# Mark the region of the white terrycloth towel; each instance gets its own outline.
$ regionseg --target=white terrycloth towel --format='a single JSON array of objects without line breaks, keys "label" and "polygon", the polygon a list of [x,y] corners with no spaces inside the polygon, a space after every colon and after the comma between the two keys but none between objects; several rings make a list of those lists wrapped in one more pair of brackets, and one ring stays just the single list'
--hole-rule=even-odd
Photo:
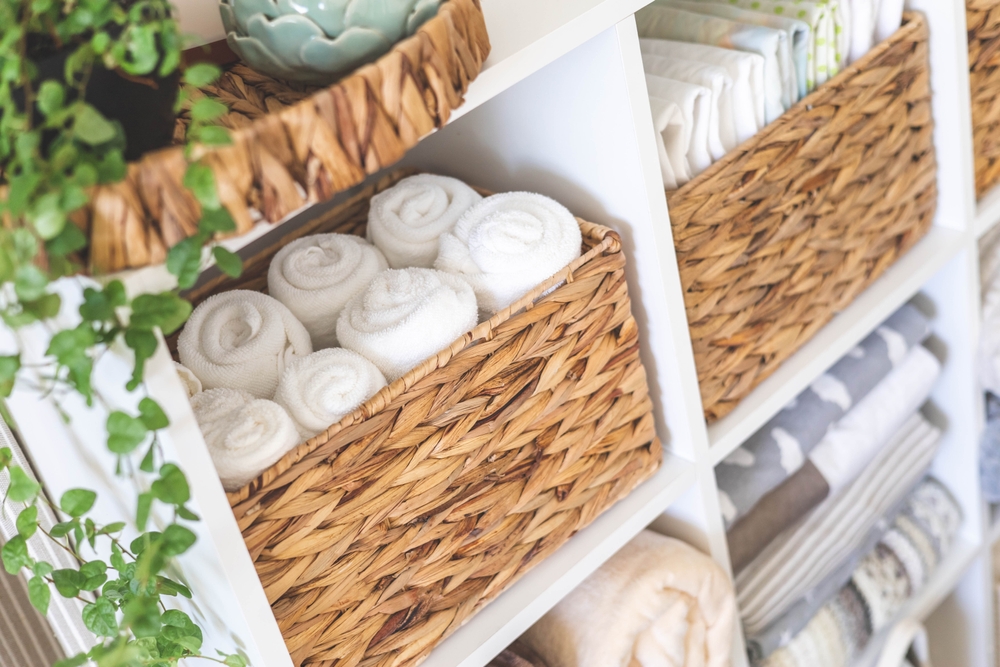
[{"label": "white terrycloth towel", "polygon": [[[736,144],[741,143],[752,137],[765,124],[764,107],[764,58],[757,54],[706,45],[659,39],[640,39],[640,47],[642,54],[662,57],[677,61],[685,59],[722,67],[727,71],[732,80],[732,112]],[[721,96],[719,101],[724,113],[725,97]],[[719,132],[724,130],[724,122]]]},{"label": "white terrycloth towel", "polygon": [[918,345],[911,349],[902,363],[898,366],[838,422],[828,432],[824,438],[809,454],[809,458],[829,484],[831,497],[851,483],[881,450],[884,445],[909,417],[926,401],[941,370],[940,361],[923,346]]},{"label": "white terrycloth towel", "polygon": [[645,530],[628,543],[526,632],[521,639],[542,658],[549,667],[726,667],[730,664],[735,618],[735,601],[729,578],[712,559],[683,542]]},{"label": "white terrycloth towel", "polygon": [[389,267],[385,258],[377,248],[358,236],[345,234],[320,234],[300,238],[283,247],[274,257],[268,270],[268,290],[270,295],[285,305],[309,332],[314,350],[337,346],[336,322],[341,310],[349,299],[366,287],[375,275]]},{"label": "white terrycloth towel", "polygon": [[[765,119],[767,124],[778,118],[787,107],[783,100],[784,91],[782,73],[789,71],[789,65],[782,66],[779,61],[782,53],[780,46],[785,34],[776,29],[736,22],[721,18],[662,6],[651,5],[639,10],[635,15],[639,37],[666,39],[737,49],[761,55],[764,59]],[[789,56],[786,48],[784,55]]]},{"label": "white terrycloth towel", "polygon": [[488,316],[507,307],[580,256],[582,237],[577,220],[563,205],[543,195],[523,192],[509,192],[488,197],[465,213],[452,231],[441,236],[440,254],[434,267],[447,272],[458,274],[470,284],[475,293],[480,312]]},{"label": "white terrycloth towel", "polygon": [[483,198],[476,191],[458,179],[430,174],[419,174],[403,179],[394,186],[372,198],[368,217],[367,238],[383,252],[391,268],[397,269],[415,267],[432,268],[438,253],[438,239],[442,234],[451,230],[465,211]]},{"label": "white terrycloth towel", "polygon": [[175,370],[189,398],[193,397],[194,395],[203,391],[203,387],[201,381],[196,377],[192,371],[178,362],[174,362]]},{"label": "white terrycloth towel", "polygon": [[226,491],[235,491],[249,483],[276,462],[299,442],[299,434],[292,419],[283,408],[273,401],[255,398],[250,392],[237,389],[217,388],[200,392],[191,398],[192,408],[221,481]]},{"label": "white terrycloth towel", "polygon": [[373,363],[356,353],[342,348],[319,350],[310,355],[293,359],[288,365],[281,377],[274,400],[285,409],[296,423],[304,439],[309,439],[333,425],[352,412],[387,384],[385,378]]},{"label": "white terrycloth towel", "polygon": [[[646,84],[654,119],[654,128],[657,132],[657,144],[661,160],[666,156],[678,185],[682,185],[709,167],[714,160],[709,145],[712,103],[710,90],[704,87],[676,80],[645,74]],[[670,112],[671,107],[680,114],[680,126],[673,122],[674,114]]]},{"label": "white terrycloth towel", "polygon": [[211,296],[196,308],[179,336],[178,349],[180,361],[196,375],[206,389],[227,387],[246,390],[258,398],[271,398],[286,364],[293,355],[304,356],[313,352],[309,334],[305,328],[284,305],[272,297],[254,291],[235,290]]},{"label": "white terrycloth towel", "polygon": [[343,310],[337,325],[338,337],[343,347],[358,353],[372,362],[391,383],[424,360],[442,350],[477,324],[477,306],[474,292],[468,283],[461,277],[431,269],[411,268],[398,270],[390,269],[379,274],[365,290],[354,297]]},{"label": "white terrycloth towel", "polygon": [[721,159],[726,152],[736,146],[736,136],[732,108],[732,79],[724,68],[695,61],[669,58],[648,54],[642,55],[645,74],[703,87],[710,91],[708,149],[713,160]]}]

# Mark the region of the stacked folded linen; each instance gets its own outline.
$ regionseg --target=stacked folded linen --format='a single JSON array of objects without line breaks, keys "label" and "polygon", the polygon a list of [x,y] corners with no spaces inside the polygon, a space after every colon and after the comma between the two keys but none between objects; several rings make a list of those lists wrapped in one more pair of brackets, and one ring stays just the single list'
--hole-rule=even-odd
[{"label": "stacked folded linen", "polygon": [[979,380],[983,389],[1000,397],[1000,227],[996,227],[986,234],[980,242],[980,272],[982,323],[978,353],[979,357]]},{"label": "stacked folded linen", "polygon": [[992,504],[1000,503],[1000,399],[990,391],[986,393],[986,425],[980,439],[980,474],[982,493],[985,500]]},{"label": "stacked folded linen", "polygon": [[874,549],[863,558],[848,582],[808,622],[802,630],[762,662],[767,667],[846,667],[862,652],[876,632],[889,624],[908,599],[923,586],[950,549],[962,521],[962,512],[956,500],[940,482],[927,476],[909,496],[887,532],[883,535]]},{"label": "stacked folded linen", "polygon": [[910,349],[927,338],[931,330],[927,318],[910,304],[901,308],[753,435],[739,448],[717,466],[716,472],[724,518],[728,526],[751,510],[764,495],[777,487],[802,466],[810,452],[822,439],[832,425],[841,418],[905,359]]},{"label": "stacked folded linen", "polygon": [[626,665],[671,665],[677,667],[724,667],[730,663],[735,611],[733,592],[727,576],[711,559],[684,543],[646,530],[627,544],[524,634],[521,640],[541,656],[550,667],[602,667]]},{"label": "stacked folded linen", "polygon": [[925,402],[941,370],[940,362],[924,347],[917,345],[897,367],[827,432],[819,444],[809,453],[808,460],[800,470],[758,502],[756,506],[727,531],[734,571],[739,572],[757,556],[779,534],[829,496],[835,495],[854,481],[871,462],[887,445],[906,420]]},{"label": "stacked folded linen", "polygon": [[368,284],[376,274],[389,267],[385,258],[377,248],[358,236],[347,234],[319,234],[300,238],[283,247],[273,258],[268,271],[268,290],[270,295],[285,305],[298,319],[310,334],[313,348],[317,350],[336,346],[336,321],[346,302]]},{"label": "stacked folded linen", "polygon": [[[711,165],[713,159],[709,139],[713,107],[710,88],[647,74],[646,81],[657,140],[657,145],[664,178],[664,186],[670,188],[682,185]],[[672,183],[667,179],[672,175]]]}]

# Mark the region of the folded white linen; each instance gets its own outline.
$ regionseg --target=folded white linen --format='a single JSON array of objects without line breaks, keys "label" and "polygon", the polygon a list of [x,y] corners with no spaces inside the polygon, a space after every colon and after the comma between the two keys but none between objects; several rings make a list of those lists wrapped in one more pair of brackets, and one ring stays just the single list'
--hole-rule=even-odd
[{"label": "folded white linen", "polygon": [[195,374],[206,389],[226,387],[245,390],[259,398],[271,398],[287,361],[294,355],[303,356],[312,353],[310,337],[306,329],[283,304],[271,297],[258,292],[243,290],[234,290],[214,295],[196,307],[178,339],[178,352],[181,362]]},{"label": "folded white linen", "polygon": [[[659,130],[665,115],[661,113],[654,117],[655,127],[664,144],[666,154],[670,159],[678,185],[682,185],[709,167],[714,159],[709,147],[709,139],[711,123],[711,92],[708,88],[672,79],[646,74],[647,91],[650,99],[651,110],[673,105],[681,114],[680,132],[676,132],[676,126],[668,124],[663,130]],[[682,154],[683,160],[678,159]]]},{"label": "folded white linen", "polygon": [[866,54],[873,45],[876,22],[876,0],[850,0],[850,10],[852,23],[850,48],[848,54],[848,63],[852,63]]},{"label": "folded white linen", "polygon": [[724,68],[695,61],[680,59],[674,59],[648,54],[642,54],[643,64],[646,74],[682,82],[703,87],[710,91],[708,148],[713,160],[721,159],[726,152],[736,146],[736,138],[732,107],[732,79]]},{"label": "folded white linen", "polygon": [[391,383],[424,360],[445,348],[461,335],[475,327],[478,321],[476,299],[472,287],[460,276],[425,268],[389,269],[379,274],[366,289],[350,300],[342,312],[337,324],[337,334],[342,346],[359,354],[371,361]]},{"label": "folded white linen", "polygon": [[348,300],[367,286],[374,276],[388,267],[386,259],[377,248],[358,236],[347,234],[318,234],[297,239],[284,247],[273,258],[268,271],[268,293],[285,305],[309,332],[314,350],[337,346],[336,322],[340,312]]},{"label": "folded white linen", "polygon": [[644,530],[620,550],[522,635],[521,640],[539,655],[549,667],[724,667],[730,665],[735,617],[734,595],[728,577],[712,559],[683,542]]},{"label": "folded white linen", "polygon": [[878,0],[878,12],[876,17],[875,26],[874,42],[879,43],[887,39],[900,28],[902,21],[902,16],[904,5],[904,0]]},{"label": "folded white linen", "polygon": [[995,227],[986,234],[980,242],[980,270],[982,322],[979,345],[979,380],[983,389],[1000,397],[1000,227]]},{"label": "folded white linen", "polygon": [[293,421],[286,411],[274,401],[256,398],[248,392],[239,389],[217,388],[200,392],[191,398],[192,408],[221,481],[226,491],[234,491],[243,487],[276,462],[299,442],[300,437]]},{"label": "folded white linen", "polygon": [[309,439],[340,421],[386,385],[386,379],[373,363],[356,353],[341,347],[317,351],[307,356],[294,358],[283,371],[273,400],[285,409],[295,422],[302,437]]},{"label": "folded white linen", "polygon": [[451,230],[465,211],[481,200],[482,196],[465,183],[455,178],[431,174],[419,174],[408,177],[372,198],[368,218],[367,237],[385,256],[390,267],[396,269],[411,267],[432,268],[438,253],[438,240],[441,234]]},{"label": "folded white linen", "polygon": [[175,370],[189,398],[202,391],[203,387],[201,381],[196,377],[192,371],[178,362],[174,362]]},{"label": "folded white linen", "polygon": [[784,34],[780,30],[737,22],[713,16],[656,5],[650,5],[639,10],[635,15],[639,36],[645,38],[666,39],[731,48],[758,54],[764,58],[765,123],[770,123],[779,117],[787,107],[783,102],[782,72],[789,69],[780,65],[780,47]]},{"label": "folded white linen", "polygon": [[763,57],[757,54],[712,46],[660,39],[640,39],[640,48],[643,55],[654,55],[674,60],[687,59],[724,68],[732,79],[732,112],[736,143],[741,143],[752,137],[765,123],[764,108]]},{"label": "folded white linen", "polygon": [[580,256],[582,237],[578,222],[566,208],[551,198],[535,193],[509,192],[488,197],[465,213],[450,233],[442,234],[439,256],[435,264],[437,269],[458,275],[469,283],[474,290],[480,313],[488,317],[510,305]]},{"label": "folded white linen", "polygon": [[824,438],[809,454],[809,458],[827,481],[831,497],[852,482],[880,451],[881,447],[926,400],[941,370],[940,361],[923,346],[917,345],[909,352],[904,360],[863,399],[829,430]]},{"label": "folded white linen", "polygon": [[653,97],[648,97],[655,133],[655,137],[664,189],[671,190],[690,180],[691,175],[686,153],[686,145],[684,139],[685,129],[690,129],[684,123],[684,115],[677,104]]}]

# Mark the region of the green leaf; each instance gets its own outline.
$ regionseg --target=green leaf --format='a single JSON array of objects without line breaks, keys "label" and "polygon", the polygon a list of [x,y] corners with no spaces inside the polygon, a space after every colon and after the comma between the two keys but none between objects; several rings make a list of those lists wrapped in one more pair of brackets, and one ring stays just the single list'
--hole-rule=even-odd
[{"label": "green leaf", "polygon": [[31,568],[33,561],[28,552],[26,540],[21,536],[17,535],[6,542],[0,552],[0,557],[3,561],[4,568],[10,575],[17,575],[22,568]]},{"label": "green leaf", "polygon": [[224,664],[228,667],[248,667],[247,661],[241,656],[237,654],[222,654],[220,651]]},{"label": "green leaf", "polygon": [[91,561],[82,565],[80,571],[85,579],[81,589],[87,591],[93,591],[101,587],[108,579],[106,572],[108,566],[102,561]]},{"label": "green leaf", "polygon": [[122,150],[112,150],[102,155],[100,161],[96,163],[97,171],[98,183],[111,183],[121,181],[125,176],[127,167]]},{"label": "green leaf", "polygon": [[193,121],[197,123],[203,123],[218,119],[228,112],[228,107],[224,104],[212,98],[204,97],[195,102],[191,107],[190,114]]},{"label": "green leaf", "polygon": [[20,512],[17,517],[16,522],[17,533],[27,540],[31,538],[35,533],[38,527],[38,520],[37,522],[38,511],[37,506],[31,505]]},{"label": "green leaf", "polygon": [[239,277],[242,273],[243,267],[241,258],[236,254],[220,246],[215,246],[211,252],[220,270],[227,275],[234,278]]},{"label": "green leaf", "polygon": [[188,599],[192,598],[191,592],[187,587],[164,576],[156,576],[158,591],[164,595],[171,596],[180,595]]},{"label": "green leaf", "polygon": [[84,577],[78,570],[70,569],[61,569],[53,571],[52,576],[53,582],[58,592],[65,598],[73,598],[79,595],[81,588],[85,581]]},{"label": "green leaf", "polygon": [[12,450],[8,447],[0,448],[0,471],[1,471],[7,468],[13,460],[13,455]]},{"label": "green leaf", "polygon": [[85,626],[96,635],[102,637],[115,637],[119,631],[114,605],[104,597],[100,597],[93,603],[85,605],[82,611],[82,617]]},{"label": "green leaf", "polygon": [[133,299],[130,327],[138,329],[151,330],[158,326],[164,335],[169,335],[181,327],[190,315],[192,308],[190,303],[177,295],[170,292],[155,294],[143,294]]},{"label": "green leaf", "polygon": [[132,377],[125,387],[130,391],[135,390],[143,380],[145,362],[155,354],[158,344],[155,334],[147,330],[133,329],[129,328],[126,332],[124,338],[126,345],[133,350],[135,359]]},{"label": "green leaf", "polygon": [[150,73],[154,70],[159,59],[159,53],[156,43],[156,35],[151,25],[133,24],[128,27],[124,39],[128,52],[129,59],[120,63],[122,67],[127,73],[135,75],[145,75]]},{"label": "green leaf", "polygon": [[145,397],[139,403],[140,418],[149,430],[153,431],[165,428],[169,425],[169,420],[164,412],[157,402],[149,397]]},{"label": "green leaf", "polygon": [[200,272],[201,258],[201,249],[204,240],[199,234],[182,240],[169,249],[166,262],[167,270],[178,278],[178,286],[182,289],[187,289],[194,285]]},{"label": "green leaf", "polygon": [[150,491],[154,497],[167,504],[182,505],[190,499],[190,489],[184,473],[174,464],[164,464],[160,470],[160,478],[152,483]]},{"label": "green leaf", "polygon": [[183,184],[194,196],[204,208],[216,209],[220,207],[214,174],[208,166],[200,163],[193,163],[187,168],[183,180]]},{"label": "green leaf", "polygon": [[92,146],[103,144],[115,138],[116,134],[116,127],[91,105],[83,103],[76,116],[74,131],[76,138]]},{"label": "green leaf", "polygon": [[88,349],[97,343],[94,332],[85,322],[73,329],[65,329],[55,334],[50,341],[46,354],[55,357],[59,364],[69,366],[86,358]]},{"label": "green leaf", "polygon": [[108,416],[107,423],[108,438],[107,443],[109,451],[119,454],[127,454],[132,452],[145,438],[148,431],[145,425],[140,419],[132,417],[122,411],[114,411]]},{"label": "green leaf", "polygon": [[78,251],[86,247],[87,243],[87,239],[83,232],[74,224],[69,224],[65,226],[60,234],[54,238],[46,242],[46,248],[50,254],[64,256]]},{"label": "green leaf", "polygon": [[[17,372],[20,368],[20,359],[18,355],[12,356],[0,356],[0,396],[9,397],[14,387]],[[6,465],[0,465],[1,470]]]},{"label": "green leaf", "polygon": [[84,290],[84,303],[80,305],[79,310],[80,314],[85,320],[95,322],[117,322],[115,308],[125,305],[126,301],[123,285],[118,281],[114,281],[100,291],[89,287]]},{"label": "green leaf", "polygon": [[176,510],[178,517],[191,521],[200,521],[200,517],[185,507],[183,506],[178,506]]},{"label": "green leaf", "polygon": [[61,299],[58,294],[50,293],[34,301],[28,302],[22,302],[22,307],[27,311],[31,313],[41,320],[49,319],[55,317],[59,312],[61,305]]},{"label": "green leaf", "polygon": [[32,567],[32,571],[35,575],[44,577],[50,575],[54,568],[50,564],[45,562],[40,561],[35,563]]},{"label": "green leaf", "polygon": [[152,473],[155,471],[155,459],[156,443],[155,441],[150,444],[150,446],[140,463],[139,469],[143,472]]},{"label": "green leaf", "polygon": [[47,613],[51,597],[51,592],[48,584],[42,576],[33,576],[28,582],[28,592],[29,600],[34,607],[43,615]]},{"label": "green leaf", "polygon": [[89,658],[86,653],[81,653],[76,655],[56,662],[52,667],[79,667],[88,662]]},{"label": "green leaf", "polygon": [[223,146],[232,144],[232,138],[227,128],[215,125],[210,125],[198,128],[194,128],[193,139],[203,144],[211,146]]},{"label": "green leaf", "polygon": [[122,549],[118,546],[117,542],[112,542],[112,554],[110,560],[112,567],[120,573],[124,572],[127,566],[127,564],[124,559]]},{"label": "green leaf", "polygon": [[61,538],[67,535],[74,530],[78,523],[77,519],[72,521],[61,522],[54,525],[50,532],[51,535],[56,538]]},{"label": "green leaf", "polygon": [[160,633],[161,621],[156,599],[144,596],[134,598],[124,606],[124,623],[129,627],[137,638],[154,636]]},{"label": "green leaf", "polygon": [[154,498],[151,493],[145,492],[140,494],[139,494],[137,502],[137,526],[140,531],[145,530],[148,519]]},{"label": "green leaf", "polygon": [[84,489],[72,489],[65,492],[60,499],[60,508],[65,512],[74,518],[82,516],[92,508],[96,500],[96,493],[92,491]]},{"label": "green leaf", "polygon": [[49,79],[42,82],[39,88],[37,96],[37,104],[39,109],[45,116],[49,116],[63,106],[65,96],[63,86],[57,80]]},{"label": "green leaf", "polygon": [[115,522],[106,525],[101,528],[98,532],[99,535],[109,535],[117,533],[122,531],[126,526],[126,522]]},{"label": "green leaf", "polygon": [[163,554],[169,557],[179,555],[187,551],[196,542],[197,538],[195,534],[190,530],[177,524],[171,524],[164,530],[162,538],[163,544]]},{"label": "green leaf", "polygon": [[183,79],[184,83],[199,88],[210,84],[217,80],[222,71],[216,66],[208,63],[197,63],[186,68],[184,72]]},{"label": "green leaf", "polygon": [[33,500],[39,492],[41,487],[35,480],[28,476],[24,470],[18,466],[13,466],[9,468],[10,482],[7,495],[10,500],[17,502],[29,502]]},{"label": "green leaf", "polygon": [[21,301],[33,301],[43,296],[48,285],[48,279],[42,271],[36,266],[32,264],[23,264],[16,269],[14,285],[16,294]]},{"label": "green leaf", "polygon": [[34,228],[42,239],[47,240],[57,237],[63,230],[67,221],[66,216],[61,206],[59,192],[50,192],[36,199],[29,216]]},{"label": "green leaf", "polygon": [[217,209],[203,209],[201,219],[199,222],[199,230],[205,233],[210,234],[231,232],[236,230],[236,224],[228,210],[224,206]]}]

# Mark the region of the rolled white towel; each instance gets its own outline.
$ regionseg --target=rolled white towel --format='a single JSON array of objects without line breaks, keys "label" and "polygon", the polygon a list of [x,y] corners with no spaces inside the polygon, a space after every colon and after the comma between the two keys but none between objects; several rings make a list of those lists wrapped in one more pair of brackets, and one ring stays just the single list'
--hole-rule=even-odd
[{"label": "rolled white towel", "polygon": [[283,247],[274,257],[268,270],[268,290],[270,295],[285,305],[309,332],[314,350],[337,346],[336,322],[340,312],[349,299],[366,287],[377,273],[388,268],[387,260],[377,248],[358,236],[345,234],[319,234],[298,239]]},{"label": "rolled white towel", "polygon": [[477,310],[475,294],[469,284],[461,277],[431,269],[410,268],[398,270],[390,269],[378,274],[368,287],[349,301],[337,322],[337,334],[342,346],[359,354],[371,361],[391,383],[424,360],[440,351],[477,324]]},{"label": "rolled white towel", "polygon": [[580,256],[582,240],[579,225],[573,215],[561,204],[538,193],[509,192],[488,197],[468,211],[460,219],[453,232],[442,235],[439,257],[435,265],[440,270],[458,274],[472,285],[481,313],[490,315],[508,306]]},{"label": "rolled white towel", "polygon": [[384,253],[390,267],[396,269],[412,267],[432,268],[438,253],[438,239],[442,233],[450,231],[464,212],[482,199],[481,195],[459,179],[430,174],[419,174],[404,179],[391,188],[372,198],[368,217],[367,238]]},{"label": "rolled white towel", "polygon": [[321,350],[310,355],[293,359],[283,372],[274,399],[280,405],[285,408],[297,425],[303,437],[309,439],[336,423],[357,408],[386,384],[386,379],[374,364],[358,354],[347,349],[337,348]]},{"label": "rolled white towel", "polygon": [[194,395],[203,391],[203,387],[201,381],[196,377],[192,371],[178,362],[174,362],[175,369],[180,380],[189,398],[193,397]]},{"label": "rolled white towel", "polygon": [[309,334],[288,308],[272,297],[254,291],[234,290],[212,296],[197,307],[178,338],[179,360],[196,375],[206,389],[226,387],[245,390],[259,398],[272,398],[285,365],[292,356],[305,356],[312,352]]},{"label": "rolled white towel", "polygon": [[217,388],[200,392],[191,398],[192,408],[221,481],[227,492],[240,489],[277,461],[300,441],[299,434],[292,419],[282,407],[273,401],[255,398],[250,392],[237,389]]}]

